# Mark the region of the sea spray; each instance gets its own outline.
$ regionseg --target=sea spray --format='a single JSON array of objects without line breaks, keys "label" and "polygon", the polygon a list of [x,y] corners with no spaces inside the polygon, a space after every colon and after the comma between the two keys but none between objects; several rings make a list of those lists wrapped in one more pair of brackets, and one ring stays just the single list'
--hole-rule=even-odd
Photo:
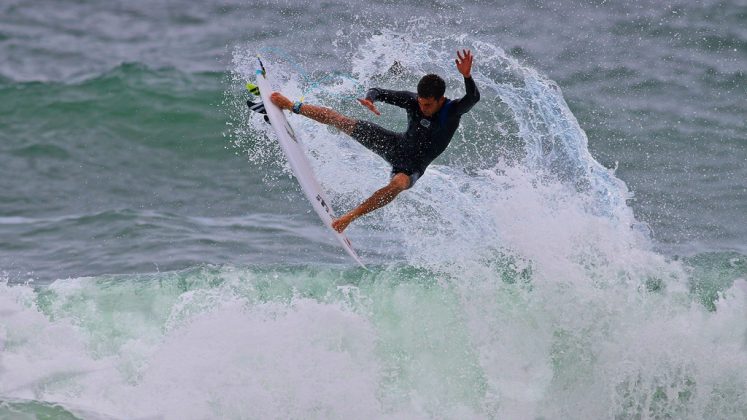
[{"label": "sea spray", "polygon": [[[745,330],[745,271],[739,255],[718,254],[704,259],[676,260],[651,251],[651,239],[624,203],[630,197],[623,183],[591,158],[582,132],[553,83],[490,44],[468,36],[429,38],[409,33],[384,32],[356,47],[353,71],[363,83],[410,89],[423,71],[438,71],[447,78],[450,98],[461,95],[461,83],[451,64],[450,49],[474,45],[477,62],[475,73],[484,99],[466,119],[448,151],[431,167],[417,185],[388,206],[353,225],[349,234],[364,251],[382,257],[369,271],[323,263],[205,265],[176,271],[60,279],[48,286],[0,286],[1,339],[0,409],[27,410],[77,406],[123,418],[162,416],[166,418],[246,417],[379,418],[625,418],[633,417],[740,418],[747,416]],[[292,116],[318,172],[339,210],[350,208],[387,181],[387,165],[344,136],[303,118]],[[273,144],[260,119],[237,134],[245,156],[268,167],[269,179],[278,178],[283,164],[268,152]],[[333,106],[359,117],[373,118],[347,97],[349,87],[330,82],[308,94],[307,100]],[[277,86],[291,96],[304,92],[303,81],[290,73]],[[404,117],[385,107],[381,124],[395,129]],[[267,185],[293,197],[291,181]],[[317,246],[323,242],[299,227],[300,236]],[[252,56],[256,49],[247,46],[236,54]],[[394,60],[402,67],[396,74],[389,72]],[[242,220],[222,220],[229,228]],[[243,78],[243,67],[236,65],[235,74]],[[533,112],[518,115],[525,104]]]}]

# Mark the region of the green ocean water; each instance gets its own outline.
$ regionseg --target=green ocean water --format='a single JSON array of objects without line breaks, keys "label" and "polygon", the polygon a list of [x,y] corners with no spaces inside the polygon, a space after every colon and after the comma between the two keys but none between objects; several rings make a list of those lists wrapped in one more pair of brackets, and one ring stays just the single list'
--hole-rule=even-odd
[{"label": "green ocean water", "polygon": [[[445,4],[398,1],[378,3],[167,2],[9,1],[0,4],[0,418],[528,418],[730,418],[747,418],[747,189],[747,101],[747,5],[737,1],[609,3],[573,1]],[[464,119],[450,146],[418,183],[389,206],[352,224],[347,233],[370,270],[359,269],[342,251],[306,203],[264,121],[247,113],[245,83],[253,79],[255,54],[262,54],[279,90],[360,118],[375,119],[353,100],[369,86],[412,90],[422,73],[437,72],[447,79],[447,97],[462,96],[463,88],[452,61],[455,49],[465,47],[476,53],[474,75],[483,99]],[[337,212],[351,208],[388,180],[387,165],[340,133],[294,116],[290,117]],[[384,105],[377,124],[404,130],[404,115]]]}]

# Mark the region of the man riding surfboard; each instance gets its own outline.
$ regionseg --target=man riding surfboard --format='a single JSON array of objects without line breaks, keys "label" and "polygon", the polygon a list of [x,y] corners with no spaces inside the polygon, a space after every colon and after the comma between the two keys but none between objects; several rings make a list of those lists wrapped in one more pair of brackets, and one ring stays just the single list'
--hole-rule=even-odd
[{"label": "man riding surfboard", "polygon": [[272,93],[270,100],[281,109],[290,110],[324,124],[334,126],[386,160],[392,167],[390,182],[354,209],[333,221],[331,226],[340,233],[354,220],[389,203],[401,192],[412,187],[424,173],[428,165],[445,150],[459,125],[461,116],[470,110],[480,99],[480,94],[471,76],[473,57],[470,50],[457,51],[456,67],[465,79],[466,95],[459,99],[451,100],[444,97],[445,81],[435,74],[428,74],[418,82],[417,93],[373,88],[359,102],[376,114],[381,115],[373,102],[380,101],[405,109],[408,117],[408,129],[403,133],[392,132],[368,121],[350,118],[329,108],[298,102],[293,102],[278,92]]}]

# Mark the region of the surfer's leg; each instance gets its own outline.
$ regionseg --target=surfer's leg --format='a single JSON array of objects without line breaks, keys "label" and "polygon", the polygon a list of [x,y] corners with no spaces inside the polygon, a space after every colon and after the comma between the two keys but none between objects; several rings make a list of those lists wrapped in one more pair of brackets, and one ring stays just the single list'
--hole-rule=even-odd
[{"label": "surfer's leg", "polygon": [[[332,126],[349,135],[353,132],[356,124],[356,120],[339,113],[329,108],[308,104],[303,104],[300,109],[300,114],[321,123]],[[280,108],[289,110],[293,108],[293,103],[278,92],[274,92],[271,96],[272,102]]]},{"label": "surfer's leg", "polygon": [[396,146],[404,141],[402,134],[393,132],[368,121],[362,120],[358,120],[350,136],[365,147],[383,158],[392,165],[396,157]]},{"label": "surfer's leg", "polygon": [[[396,156],[396,145],[402,141],[403,134],[392,132],[370,122],[351,118],[341,114],[329,108],[304,103],[300,108],[300,114],[327,125],[331,125],[349,135],[364,146],[391,163]],[[291,110],[295,104],[278,92],[273,92],[270,98],[275,105],[282,109]]]},{"label": "surfer's leg", "polygon": [[349,135],[353,132],[356,124],[356,120],[339,113],[329,108],[306,104],[301,107],[300,114],[324,124],[330,125]]},{"label": "surfer's leg", "polygon": [[359,217],[371,212],[384,206],[391,202],[397,195],[411,186],[411,177],[403,173],[398,173],[393,176],[388,185],[378,190],[369,198],[357,207],[341,217],[336,219],[332,222],[332,226],[336,231],[341,232],[353,221]]}]

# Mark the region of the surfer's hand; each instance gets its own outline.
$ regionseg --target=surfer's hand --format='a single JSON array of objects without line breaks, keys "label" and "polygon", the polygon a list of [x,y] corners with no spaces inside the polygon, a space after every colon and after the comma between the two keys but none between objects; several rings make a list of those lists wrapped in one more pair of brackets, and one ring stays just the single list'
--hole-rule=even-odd
[{"label": "surfer's hand", "polygon": [[291,110],[293,106],[293,102],[278,92],[273,92],[270,97],[271,102],[280,108],[280,109]]},{"label": "surfer's hand", "polygon": [[473,59],[473,56],[470,50],[462,50],[461,52],[457,50],[457,59],[455,60],[458,71],[466,78],[471,77],[471,71]]},{"label": "surfer's hand", "polygon": [[358,99],[358,100],[362,105],[366,107],[374,113],[380,116],[381,114],[376,107],[373,102],[367,99]]}]

